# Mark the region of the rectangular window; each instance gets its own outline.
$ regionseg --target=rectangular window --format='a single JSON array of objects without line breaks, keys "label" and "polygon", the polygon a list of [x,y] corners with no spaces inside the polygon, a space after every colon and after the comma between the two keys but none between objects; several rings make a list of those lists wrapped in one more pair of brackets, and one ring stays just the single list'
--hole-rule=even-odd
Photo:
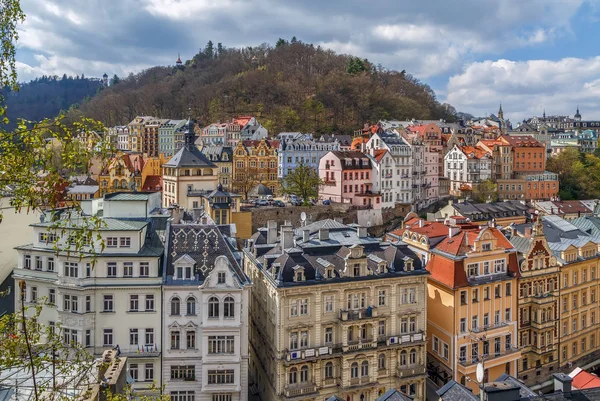
[{"label": "rectangular window", "polygon": [[107,264],[107,277],[116,277],[117,275],[117,266],[116,262],[110,262],[108,263]]},{"label": "rectangular window", "polygon": [[112,346],[113,344],[113,330],[111,329],[104,329],[103,332],[103,345],[106,346]]},{"label": "rectangular window", "polygon": [[208,370],[208,384],[234,384],[234,370]]},{"label": "rectangular window", "polygon": [[146,295],[145,300],[145,310],[148,311],[154,311],[154,295]]},{"label": "rectangular window", "polygon": [[138,311],[139,307],[139,296],[137,295],[130,295],[130,311]]},{"label": "rectangular window", "polygon": [[67,277],[77,278],[78,276],[78,263],[72,262],[64,262],[64,276]]},{"label": "rectangular window", "polygon": [[300,300],[300,315],[307,315],[308,313],[308,299],[304,299]]},{"label": "rectangular window", "polygon": [[218,272],[218,284],[224,284],[226,281],[226,273],[224,272]]},{"label": "rectangular window", "polygon": [[133,263],[131,262],[124,262],[123,265],[123,276],[126,277],[132,277],[133,275]]},{"label": "rectangular window", "polygon": [[234,336],[208,336],[208,354],[233,354],[235,351],[235,343]]},{"label": "rectangular window", "polygon": [[140,277],[148,277],[149,275],[149,262],[140,262],[140,274],[139,272]]},{"label": "rectangular window", "polygon": [[48,300],[49,304],[54,305],[56,302],[56,290],[52,288],[49,289],[49,293]]},{"label": "rectangular window", "polygon": [[123,248],[129,248],[131,245],[131,238],[129,237],[120,237],[120,247]]},{"label": "rectangular window", "polygon": [[37,296],[38,292],[37,291],[37,287],[33,286],[31,288],[31,302],[36,302],[37,300]]},{"label": "rectangular window", "polygon": [[196,348],[196,332],[194,331],[187,331],[186,334],[186,345],[187,349],[192,349]]},{"label": "rectangular window", "polygon": [[35,259],[35,269],[41,271],[43,268],[43,261],[41,257],[40,256],[36,256]]},{"label": "rectangular window", "polygon": [[325,329],[325,338],[324,340],[325,344],[332,344],[333,342],[333,329],[332,327],[328,327],[326,328]]},{"label": "rectangular window", "polygon": [[154,329],[152,328],[149,328],[145,329],[145,344],[148,345],[153,345],[154,343]]},{"label": "rectangular window", "polygon": [[460,331],[461,333],[465,333],[467,330],[467,325],[466,318],[461,318],[460,321]]},{"label": "rectangular window", "polygon": [[91,330],[86,330],[85,333],[85,347],[90,347],[91,345]]},{"label": "rectangular window", "polygon": [[87,295],[85,299],[85,312],[91,312],[91,296]]},{"label": "rectangular window", "polygon": [[449,359],[449,348],[448,344],[444,343],[443,346],[443,353],[442,357],[447,360]]},{"label": "rectangular window", "polygon": [[333,295],[326,295],[325,298],[325,313],[329,313],[333,312],[333,309],[334,299]]},{"label": "rectangular window", "polygon": [[130,330],[130,345],[135,345],[136,347],[139,343],[139,335],[138,330],[137,328],[133,328],[131,329]]},{"label": "rectangular window", "polygon": [[154,379],[154,367],[152,363],[148,363],[146,364],[145,365],[145,381],[153,381]]},{"label": "rectangular window", "polygon": [[138,364],[130,364],[129,367],[129,373],[132,378],[134,381],[138,381],[138,376],[139,378],[138,371]]},{"label": "rectangular window", "polygon": [[54,259],[53,257],[49,257],[48,259],[47,257],[47,271],[52,272],[54,272],[55,268],[55,264]]},{"label": "rectangular window", "polygon": [[188,381],[195,380],[195,365],[178,365],[180,366],[174,365],[176,366],[171,366],[171,370],[170,377],[173,380],[180,380],[182,379]]},{"label": "rectangular window", "polygon": [[378,302],[378,306],[385,306],[386,300],[386,291],[384,290],[379,290]]},{"label": "rectangular window", "polygon": [[178,331],[172,331],[171,334],[171,349],[175,349],[176,350],[180,348],[180,331],[176,330]]},{"label": "rectangular window", "polygon": [[104,295],[103,298],[103,311],[106,312],[113,312],[113,295]]},{"label": "rectangular window", "polygon": [[27,269],[31,269],[31,256],[29,255],[25,255],[24,260],[24,268]]},{"label": "rectangular window", "polygon": [[230,394],[218,394],[218,393],[212,395],[212,401],[232,401],[232,395]]}]

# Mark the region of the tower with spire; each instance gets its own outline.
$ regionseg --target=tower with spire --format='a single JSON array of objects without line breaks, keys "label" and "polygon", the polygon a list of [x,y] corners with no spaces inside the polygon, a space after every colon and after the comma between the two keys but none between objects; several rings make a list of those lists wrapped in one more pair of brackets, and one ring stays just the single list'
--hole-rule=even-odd
[{"label": "tower with spire", "polygon": [[180,57],[180,55],[178,52],[178,57],[176,63],[176,68],[179,69],[183,69],[183,65],[182,61]]},{"label": "tower with spire", "polygon": [[497,117],[501,120],[505,119],[504,118],[503,111],[501,103],[500,104],[499,109]]},{"label": "tower with spire", "polygon": [[582,116],[581,116],[578,105],[577,106],[576,112],[574,116],[574,120],[578,122],[581,121]]}]

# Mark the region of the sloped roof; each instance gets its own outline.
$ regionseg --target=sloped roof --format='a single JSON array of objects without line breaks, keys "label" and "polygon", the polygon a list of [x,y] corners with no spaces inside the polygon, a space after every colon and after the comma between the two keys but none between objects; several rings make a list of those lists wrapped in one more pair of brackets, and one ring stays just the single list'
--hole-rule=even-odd
[{"label": "sloped roof", "polygon": [[194,146],[189,149],[184,145],[173,157],[170,158],[168,162],[163,165],[165,167],[177,168],[192,167],[202,167],[215,168],[216,166],[201,152]]},{"label": "sloped roof", "polygon": [[162,190],[162,186],[163,184],[161,175],[148,175],[142,186],[142,190],[145,191],[158,191]]},{"label": "sloped roof", "polygon": [[568,375],[573,378],[572,385],[575,389],[579,389],[598,388],[600,387],[600,378],[597,376],[585,371],[578,367]]},{"label": "sloped roof", "polygon": [[468,159],[479,159],[490,156],[491,155],[482,148],[478,146],[458,146],[459,149],[466,155]]}]

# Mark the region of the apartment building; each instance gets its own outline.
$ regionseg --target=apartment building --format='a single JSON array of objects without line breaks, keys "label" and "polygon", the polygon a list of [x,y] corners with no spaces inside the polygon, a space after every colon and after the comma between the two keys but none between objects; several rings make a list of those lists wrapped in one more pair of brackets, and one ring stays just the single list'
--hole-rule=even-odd
[{"label": "apartment building", "polygon": [[[599,331],[598,326],[599,310],[598,295],[599,287],[598,270],[600,235],[594,224],[598,217],[584,217],[568,221],[556,215],[540,217],[541,222],[532,228],[531,224],[513,226],[513,237],[529,238],[532,232],[537,238],[541,237],[540,227],[552,253],[548,261],[542,262],[551,266],[554,259],[559,267],[557,273],[559,277],[550,283],[550,278],[545,282],[546,288],[532,288],[530,293],[553,292],[553,296],[545,298],[539,297],[538,303],[544,305],[546,301],[551,305],[552,297],[556,297],[556,311],[554,316],[558,318],[557,330],[552,337],[549,330],[542,346],[541,337],[537,346],[543,350],[555,350],[557,369],[564,369],[577,364],[581,365],[597,361]],[[530,381],[532,365],[536,372],[545,366],[544,358],[522,360],[520,377]],[[546,321],[538,314],[537,320],[544,323],[541,328],[551,325],[546,314]],[[533,339],[524,337],[525,344],[532,344]],[[510,238],[513,242],[524,241],[517,238]],[[545,312],[549,313],[550,305]]]},{"label": "apartment building", "polygon": [[163,333],[163,374],[166,393],[175,401],[246,401],[248,397],[248,321],[250,282],[240,267],[233,247],[227,235],[231,228],[227,225],[218,226],[204,214],[198,223],[186,224],[176,220],[169,224],[166,231],[166,249],[163,269],[163,308],[164,312]]},{"label": "apartment building", "polygon": [[330,151],[337,151],[341,150],[339,142],[335,139],[329,142],[314,140],[311,134],[302,134],[298,133],[297,135],[288,137],[283,136],[284,139],[280,140],[278,152],[278,178],[281,179],[285,177],[301,165],[310,167],[318,171],[320,159]]},{"label": "apartment building", "polygon": [[144,129],[145,125],[149,122],[156,119],[155,117],[147,116],[136,116],[127,126],[128,132],[129,134],[128,139],[127,150],[134,152],[142,152],[142,145],[143,141]]},{"label": "apartment building", "polygon": [[413,196],[413,150],[410,144],[397,133],[392,133],[380,132],[372,135],[365,147],[369,153],[372,149],[384,149],[388,151],[392,157],[394,162],[393,167],[387,174],[391,173],[391,182],[390,189],[394,203],[407,204],[412,204]]},{"label": "apartment building", "polygon": [[413,125],[409,126],[406,132],[408,137],[418,137],[423,145],[424,150],[422,167],[424,172],[423,180],[423,187],[424,189],[423,196],[427,204],[437,200],[439,196],[439,184],[438,182],[439,176],[443,175],[444,167],[442,137],[442,132],[439,126],[432,123],[421,125]]},{"label": "apartment building", "polygon": [[528,385],[535,385],[541,377],[545,378],[558,371],[559,364],[558,353],[559,319],[559,298],[558,293],[560,268],[556,258],[552,253],[543,231],[542,219],[538,218],[532,227],[525,230],[523,236],[511,236],[510,241],[520,254],[520,277],[518,281],[518,314],[519,332],[518,337],[522,355],[519,365],[518,378]]},{"label": "apartment building", "polygon": [[471,191],[477,187],[481,182],[492,178],[492,157],[484,148],[477,146],[461,146],[455,145],[444,157],[444,174],[450,181],[450,193],[454,195],[459,195],[464,191]]},{"label": "apartment building", "polygon": [[233,148],[226,146],[202,146],[200,150],[208,159],[210,161],[217,166],[218,172],[218,181],[220,185],[222,185],[225,190],[232,188],[233,160]]},{"label": "apartment building", "polygon": [[387,149],[372,149],[365,155],[371,160],[372,170],[372,174],[373,192],[381,195],[381,208],[390,208],[395,206],[395,193],[394,189],[395,173],[395,165],[393,157]]},{"label": "apartment building", "polygon": [[185,146],[180,149],[167,163],[163,164],[163,206],[168,207],[175,204],[188,209],[193,209],[192,198],[187,196],[189,192],[198,191],[210,191],[216,188],[218,184],[218,167],[213,163],[201,152],[195,146],[194,122],[189,118],[185,126]]},{"label": "apartment building", "polygon": [[258,140],[238,141],[236,146],[233,149],[233,180],[232,187],[234,192],[247,194],[249,188],[253,187],[257,184],[264,184],[272,193],[277,193],[279,189],[278,172],[278,161],[277,150],[279,147],[279,141],[264,139]]},{"label": "apartment building", "polygon": [[142,153],[150,157],[158,157],[159,153],[159,131],[162,125],[169,120],[163,119],[151,119],[144,123],[141,140],[141,149]]},{"label": "apartment building", "polygon": [[158,141],[158,152],[164,154],[167,158],[172,156],[180,149],[176,149],[175,142],[175,133],[181,130],[184,126],[187,120],[171,120],[173,119],[165,121],[159,128]]},{"label": "apartment building", "polygon": [[[26,286],[26,306],[37,305],[43,296],[48,300],[42,307],[39,320],[44,325],[61,331],[66,343],[78,342],[92,354],[100,356],[106,348],[119,347],[121,354],[127,358],[127,370],[134,381],[133,390],[140,393],[149,390],[154,383],[161,386],[160,361],[162,349],[160,342],[162,309],[160,263],[163,252],[163,246],[160,237],[169,216],[150,213],[160,206],[160,193],[146,194],[114,193],[102,198],[81,202],[83,214],[77,215],[67,210],[51,212],[43,215],[41,221],[32,225],[31,243],[17,247],[19,260],[13,274],[15,282],[24,281]],[[89,240],[83,242],[80,251],[72,251],[76,231],[89,224],[89,216],[98,216],[102,222]]]},{"label": "apartment building", "polygon": [[497,228],[490,226],[481,227],[470,224],[465,218],[451,217],[447,219],[446,224],[436,223],[428,230],[422,230],[425,224],[412,212],[407,217],[404,230],[401,234],[403,240],[421,254],[431,275],[428,278],[428,325],[427,332],[430,339],[427,344],[429,376],[440,385],[453,379],[470,388],[477,394],[480,388],[476,385],[475,371],[478,363],[484,363],[486,381],[503,373],[517,374],[517,362],[521,354],[517,347],[517,322],[514,314],[517,309],[517,278],[519,273],[516,252],[512,245]]},{"label": "apartment building", "polygon": [[244,251],[243,268],[254,284],[251,306],[250,353],[250,377],[264,401],[300,399],[320,401],[334,395],[350,401],[372,401],[390,389],[396,389],[418,401],[425,399],[426,284],[427,273],[418,256],[405,245],[392,245],[368,236],[365,227],[348,226],[333,220],[322,220],[294,229],[287,223],[278,228],[276,222],[270,222],[253,235]]},{"label": "apartment building", "polygon": [[325,184],[319,187],[319,198],[331,200],[332,202],[347,203],[360,207],[381,209],[381,194],[373,191],[372,170],[372,162],[364,153],[357,151],[331,151],[320,159],[318,174]]}]

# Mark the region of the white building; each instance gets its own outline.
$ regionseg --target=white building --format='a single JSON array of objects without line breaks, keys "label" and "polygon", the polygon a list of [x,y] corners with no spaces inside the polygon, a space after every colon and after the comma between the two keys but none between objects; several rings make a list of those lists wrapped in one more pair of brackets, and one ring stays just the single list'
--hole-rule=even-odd
[{"label": "white building", "polygon": [[163,298],[165,310],[163,332],[163,375],[166,384],[165,391],[173,401],[246,401],[248,397],[248,317],[250,282],[240,267],[230,243],[221,231],[229,230],[231,226],[216,226],[208,217],[202,217],[200,224],[170,224],[167,230],[167,248],[165,256]]},{"label": "white building", "polygon": [[[77,341],[98,357],[106,348],[118,346],[127,360],[127,369],[135,381],[133,388],[135,392],[149,389],[155,381],[160,388],[161,383],[160,366],[161,346],[160,342],[162,314],[160,264],[163,248],[161,237],[168,216],[150,213],[161,204],[160,193],[114,193],[102,198],[82,202],[82,214],[72,215],[76,212],[64,211],[42,216],[42,221],[32,224],[31,243],[16,248],[19,254],[18,263],[13,274],[16,282],[26,281],[26,306],[33,306],[46,296],[48,304],[43,307],[39,319],[42,324],[60,329],[66,342]],[[78,252],[66,252],[73,247],[75,231],[89,224],[89,216],[97,215],[102,209],[101,223],[87,245],[83,245]],[[20,305],[19,291],[14,300]]]},{"label": "white building", "polygon": [[450,181],[450,194],[457,194],[463,190],[472,190],[481,182],[492,178],[492,155],[479,146],[461,146],[455,145],[444,157],[444,174]]},{"label": "white building", "polygon": [[[383,207],[393,207],[395,203],[406,204],[411,204],[413,201],[413,150],[406,140],[396,133],[379,133],[372,136],[366,144],[366,151],[371,154],[371,149],[386,149],[393,160],[393,169],[385,168],[382,177],[376,176],[373,172],[374,186],[375,191],[390,192],[393,200],[391,206],[389,202],[383,201]],[[385,184],[382,183],[377,187],[376,181],[384,180]],[[392,182],[387,182],[390,178]]]}]

